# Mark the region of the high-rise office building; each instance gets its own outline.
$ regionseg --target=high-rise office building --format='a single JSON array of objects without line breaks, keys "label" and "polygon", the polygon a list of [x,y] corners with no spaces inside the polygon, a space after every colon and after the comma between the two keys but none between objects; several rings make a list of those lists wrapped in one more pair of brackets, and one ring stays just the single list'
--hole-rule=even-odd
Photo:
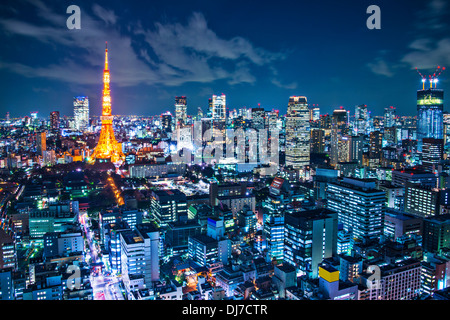
[{"label": "high-rise office building", "polygon": [[324,153],[325,151],[325,130],[323,129],[312,129],[311,132],[311,143],[310,141],[311,147],[311,153]]},{"label": "high-rise office building", "polygon": [[188,240],[188,257],[197,263],[201,266],[207,267],[218,261],[219,255],[218,240],[204,234],[197,234],[199,235],[190,236]]},{"label": "high-rise office building", "polygon": [[175,98],[175,122],[176,126],[182,126],[186,124],[187,114],[187,98],[184,96],[178,96],[176,97]]},{"label": "high-rise office building", "polygon": [[259,108],[253,108],[251,109],[252,121],[252,128],[256,129],[257,130],[261,130],[265,128],[265,120],[266,114],[264,108],[257,107]]},{"label": "high-rise office building", "polygon": [[354,134],[358,135],[363,134],[367,134],[369,125],[369,114],[367,109],[367,105],[357,105],[355,108],[355,113],[354,126],[353,128]]},{"label": "high-rise office building", "polygon": [[443,215],[439,215],[425,218],[423,221],[423,250],[427,252],[434,253],[440,253],[442,249],[448,249],[450,246],[450,214]]},{"label": "high-rise office building", "polygon": [[395,186],[405,186],[407,181],[415,182],[419,182],[423,185],[429,186],[433,188],[437,187],[438,179],[438,174],[431,172],[418,168],[404,168],[406,169],[392,171],[392,184]]},{"label": "high-rise office building", "polygon": [[385,213],[385,217],[384,232],[385,239],[389,239],[393,241],[397,241],[402,238],[407,237],[414,235],[421,236],[423,232],[423,219],[414,215],[409,214],[398,210],[387,208]]},{"label": "high-rise office building", "polygon": [[286,213],[285,218],[285,241],[284,260],[288,263],[297,268],[298,274],[306,274],[313,278],[317,278],[319,265],[324,259],[329,258],[336,254],[337,250],[337,236],[338,222],[336,212],[323,208],[297,212]]},{"label": "high-rise office building", "polygon": [[426,168],[431,171],[436,170],[440,161],[443,159],[444,151],[444,139],[423,138],[422,143],[422,166]]},{"label": "high-rise office building", "polygon": [[347,135],[343,135],[339,137],[337,146],[338,150],[337,155],[338,153],[338,163],[343,162],[350,162],[351,160],[351,137]]},{"label": "high-rise office building", "polygon": [[345,135],[348,127],[348,114],[346,110],[342,108],[333,111],[331,122],[331,130],[330,153],[330,164],[334,166],[340,161],[339,152],[340,148],[339,147],[339,142],[342,141],[342,136]]},{"label": "high-rise office building", "polygon": [[291,166],[296,169],[300,169],[310,164],[310,130],[309,111],[306,97],[302,96],[291,96],[289,100],[286,118],[286,126],[285,130],[286,134],[286,140],[285,144],[286,148],[286,166]]},{"label": "high-rise office building", "polygon": [[374,131],[370,133],[370,141],[369,158],[372,159],[377,159],[381,161],[382,155],[382,146],[383,136],[381,132],[379,131]]},{"label": "high-rise office building", "polygon": [[73,101],[74,111],[74,125],[75,129],[80,131],[84,131],[88,128],[89,124],[89,98],[85,96],[77,96],[79,97],[74,97],[74,103]]},{"label": "high-rise office building", "polygon": [[391,106],[384,109],[384,128],[390,128],[395,126],[396,125],[395,120],[395,107]]},{"label": "high-rise office building", "polygon": [[356,238],[364,242],[373,239],[378,239],[383,233],[385,205],[385,192],[381,190],[377,190],[375,181],[368,179],[359,179],[346,177],[341,180],[329,183],[327,191],[327,208],[338,213],[338,221],[343,224],[344,231],[351,233],[353,238]]},{"label": "high-rise office building", "polygon": [[213,119],[218,120],[226,120],[226,97],[223,93],[222,95],[213,95],[211,100],[210,101],[210,108],[211,114]]},{"label": "high-rise office building", "polygon": [[405,202],[404,204],[405,212],[424,218],[432,216],[439,214],[439,190],[426,185],[423,185],[419,182],[407,182],[405,186]]},{"label": "high-rise office building", "polygon": [[105,242],[104,240],[105,247],[108,252],[109,263],[111,271],[119,275],[122,271],[121,256],[121,244],[120,233],[124,231],[130,231],[132,230],[125,221],[118,219],[112,223],[108,223],[104,226],[105,232]]},{"label": "high-rise office building", "polygon": [[167,132],[172,132],[172,120],[173,118],[171,113],[169,112],[167,112],[160,115],[160,120],[161,126],[164,131],[164,132],[169,133]]},{"label": "high-rise office building", "polygon": [[443,123],[443,114],[444,92],[442,89],[430,88],[417,91],[417,129],[418,151],[422,152],[423,138],[428,138],[443,139],[444,126]]},{"label": "high-rise office building", "polygon": [[153,191],[151,197],[150,212],[155,218],[159,226],[166,226],[169,222],[173,222],[178,221],[181,217],[186,216],[187,218],[187,202],[186,195],[177,189],[172,189],[170,190],[157,190]]},{"label": "high-rise office building", "polygon": [[268,254],[271,259],[282,260],[284,256],[284,214],[269,214],[264,222],[263,229],[263,233],[266,239],[267,245]]},{"label": "high-rise office building", "polygon": [[0,270],[5,269],[9,269],[9,268],[13,269],[17,267],[17,258],[15,245],[14,236],[13,232],[9,230],[5,230],[0,227]]},{"label": "high-rise office building", "polygon": [[350,141],[350,161],[357,161],[359,166],[360,165],[362,164],[363,154],[364,141],[364,137],[363,135],[360,135],[356,136],[351,136],[349,137]]},{"label": "high-rise office building", "polygon": [[51,131],[56,132],[59,130],[60,124],[60,115],[59,111],[54,111],[50,113],[50,127]]},{"label": "high-rise office building", "polygon": [[326,115],[321,115],[319,121],[319,127],[323,129],[331,129],[331,121],[332,123],[331,116],[328,114],[324,114]]},{"label": "high-rise office building", "polygon": [[7,269],[0,269],[0,300],[15,300],[15,296],[14,292],[15,292],[13,277],[13,271],[12,267]]},{"label": "high-rise office building", "polygon": [[121,270],[123,277],[130,279],[133,276],[140,276],[144,278],[144,282],[147,286],[151,286],[151,282],[159,280],[159,257],[160,237],[159,230],[151,224],[147,223],[143,224],[137,225],[135,229],[129,230],[125,230],[119,233],[121,248]]},{"label": "high-rise office building", "polygon": [[309,109],[310,115],[310,121],[312,122],[320,120],[320,108],[313,105],[314,106]]},{"label": "high-rise office building", "polygon": [[36,150],[39,155],[43,156],[44,151],[48,150],[47,149],[46,144],[46,132],[41,132],[36,134]]},{"label": "high-rise office building", "polygon": [[444,144],[450,143],[450,113],[446,111],[444,111],[443,114],[443,123],[444,129],[443,127],[444,133]]}]

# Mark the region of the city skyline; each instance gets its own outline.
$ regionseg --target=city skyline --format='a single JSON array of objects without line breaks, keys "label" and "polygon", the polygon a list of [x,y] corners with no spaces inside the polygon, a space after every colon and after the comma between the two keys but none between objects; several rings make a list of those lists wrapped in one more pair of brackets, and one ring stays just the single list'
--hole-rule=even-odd
[{"label": "city skyline", "polygon": [[[224,3],[182,5],[175,2],[154,10],[162,20],[152,28],[136,19],[136,25],[119,23],[118,2],[91,5],[92,13],[111,27],[107,33],[83,6],[69,5],[66,13],[75,12],[67,21],[41,0],[18,0],[18,6],[33,5],[38,16],[7,19],[0,22],[14,39],[18,31],[24,39],[40,32],[40,38],[13,48],[41,47],[39,56],[31,50],[3,61],[11,52],[11,46],[0,54],[0,74],[8,79],[1,88],[19,105],[32,98],[36,108],[28,113],[24,106],[8,110],[0,123],[0,300],[166,300],[187,302],[190,307],[168,308],[179,315],[280,315],[266,303],[277,300],[280,308],[284,301],[341,300],[450,300],[450,113],[444,111],[446,83],[443,63],[430,71],[392,64],[393,60],[378,60],[377,65],[366,64],[369,55],[358,52],[333,58],[342,63],[335,69],[315,67],[322,54],[300,61],[288,60],[299,52],[301,44],[290,41],[279,51],[284,40],[245,28],[241,21],[251,24],[258,19],[259,7],[248,21],[237,17],[236,5],[225,11]],[[378,108],[369,101],[356,101],[371,94],[377,102],[392,100],[388,90],[393,90],[400,102],[411,95],[416,100],[405,110],[396,104]],[[326,87],[312,77],[304,88],[299,85],[305,75],[323,73],[324,81],[351,63],[353,69]],[[435,33],[445,27],[437,14],[447,7],[441,0],[434,0],[426,4],[437,12],[429,18]],[[279,26],[287,31],[285,39],[293,36],[286,24],[300,27],[311,20],[284,16]],[[39,99],[31,93],[15,94],[12,87],[26,91],[28,81],[47,89]],[[225,32],[219,21],[209,20],[219,8],[222,16],[240,22]],[[433,51],[431,60],[409,55],[409,62],[444,60],[445,43],[440,42],[441,49]],[[286,101],[287,108],[265,104],[239,105],[256,97],[260,101]],[[355,105],[322,105],[317,96],[324,101],[354,99]],[[205,308],[193,304],[202,300],[224,301],[226,309],[216,305]],[[368,20],[361,37],[368,31],[379,32],[380,20]],[[57,99],[71,98],[69,108],[57,107],[46,110]],[[385,74],[381,85],[360,68],[362,63],[373,74]],[[423,37],[409,49],[425,52],[428,44]],[[355,46],[341,43],[349,51],[368,44],[355,36]],[[137,18],[135,3],[120,14]],[[414,73],[420,88],[413,91],[409,73]],[[323,49],[344,39],[331,39],[323,43]],[[47,21],[52,27],[36,25],[37,18]],[[100,99],[92,90],[104,84]],[[346,4],[341,7],[349,18],[359,6],[347,12]],[[381,10],[377,5],[369,5],[367,12]],[[314,30],[310,36],[318,38],[322,31]],[[23,75],[17,85],[12,74]],[[287,11],[271,11],[271,18]],[[343,84],[338,96],[331,93]],[[170,17],[165,10],[177,8]],[[0,15],[8,7],[0,4]],[[293,73],[296,86],[289,85]],[[180,9],[188,7],[182,19]],[[322,55],[337,53],[333,48]],[[381,3],[383,13],[390,7]],[[24,64],[32,58],[33,67]],[[60,30],[55,25],[66,22]]]},{"label": "city skyline", "polygon": [[[187,114],[196,114],[199,106],[206,111],[211,95],[225,93],[229,109],[260,106],[266,110],[279,109],[282,114],[286,113],[289,96],[306,95],[309,103],[319,105],[323,114],[341,106],[353,113],[355,105],[366,104],[373,114],[382,116],[384,108],[394,105],[398,115],[415,115],[415,91],[422,87],[415,67],[425,74],[433,72],[437,65],[448,65],[449,40],[446,35],[449,6],[443,1],[389,3],[383,0],[377,3],[381,10],[381,30],[369,30],[366,26],[368,2],[336,4],[325,1],[315,4],[299,4],[289,0],[275,6],[264,3],[255,6],[248,3],[220,2],[209,4],[199,1],[189,3],[175,2],[168,4],[150,3],[146,5],[133,2],[124,7],[117,2],[77,3],[81,10],[81,30],[69,30],[66,26],[68,3],[53,5],[35,0],[29,0],[0,5],[0,37],[6,45],[0,56],[0,74],[2,81],[0,115],[9,112],[13,118],[38,110],[41,115],[57,110],[66,115],[70,114],[73,96],[86,96],[90,98],[92,116],[101,114],[101,66],[98,62],[105,40],[116,54],[112,59],[111,88],[116,114],[155,115],[174,110],[174,97],[188,96]],[[445,91],[449,85],[444,72],[437,87]]]}]

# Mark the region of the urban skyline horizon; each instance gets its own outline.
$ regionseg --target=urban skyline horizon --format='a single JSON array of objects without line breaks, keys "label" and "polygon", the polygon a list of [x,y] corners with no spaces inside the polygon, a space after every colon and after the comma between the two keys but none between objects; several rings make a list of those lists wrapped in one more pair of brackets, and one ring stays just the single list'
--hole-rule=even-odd
[{"label": "urban skyline horizon", "polygon": [[[331,106],[326,107],[327,111],[323,111],[322,107],[313,103],[308,103],[308,107],[318,107],[320,110],[320,115],[332,114],[333,111],[339,109],[343,109],[350,112],[351,117],[355,115],[355,110],[357,106],[366,105],[369,113],[373,116],[379,117],[383,117],[384,107],[380,112],[376,114],[371,110],[369,105],[361,103],[351,107],[347,107],[343,105]],[[288,103],[286,101],[286,105],[281,107],[273,106],[265,106],[258,102],[256,106],[251,106],[229,107],[227,102],[227,112],[234,110],[244,109],[261,108],[267,111],[276,110],[280,111],[280,115],[286,115]],[[167,107],[159,113],[149,114],[142,113],[118,114],[112,114],[116,116],[150,117],[158,116],[164,113],[171,112],[169,113],[174,114],[175,103],[171,107]],[[91,95],[83,95],[82,94],[73,96],[73,98],[82,97],[87,97],[89,100],[89,106],[90,116],[95,117],[101,117],[101,98],[99,98],[98,106],[91,107],[91,101],[92,103]],[[187,114],[192,116],[196,113],[191,109],[194,108],[197,112],[200,107],[204,113],[209,108],[202,105],[202,106],[191,106],[187,102]],[[417,104],[414,107],[415,114],[397,114],[397,116],[413,117],[417,116],[416,108]],[[72,114],[67,114],[61,113],[59,109],[55,108],[49,112],[49,114],[54,111],[59,111],[61,116],[73,116],[73,109]],[[308,99],[308,95],[298,94],[289,96],[287,100],[291,97],[300,96],[304,96]],[[28,114],[36,112],[39,114],[39,110],[33,110],[29,109]],[[22,115],[11,117],[13,118],[21,118],[27,116],[22,113]],[[388,105],[385,108],[393,107],[397,110],[396,106]],[[94,110],[99,111],[98,114],[91,114]],[[224,93],[220,93],[225,95],[229,99],[230,95]],[[446,109],[444,103],[444,112],[450,112]],[[173,102],[177,96],[178,97],[183,95],[173,96]],[[190,97],[185,96],[188,102]],[[6,111],[11,116],[11,112],[8,110]],[[417,89],[417,93],[423,89]],[[285,108],[284,112],[281,112],[282,108]],[[112,99],[112,103],[114,106],[114,99]],[[71,107],[73,108],[73,99],[72,101]],[[432,88],[437,89],[445,90],[440,88]],[[188,112],[190,108],[192,112]],[[7,119],[5,118],[0,118],[1,119]],[[111,96],[113,96],[112,92]]]}]

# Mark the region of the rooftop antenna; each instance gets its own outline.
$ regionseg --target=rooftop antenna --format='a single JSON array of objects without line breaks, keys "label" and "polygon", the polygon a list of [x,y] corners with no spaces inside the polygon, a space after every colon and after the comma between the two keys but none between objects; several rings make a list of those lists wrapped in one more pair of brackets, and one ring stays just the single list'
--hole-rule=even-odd
[{"label": "rooftop antenna", "polygon": [[[435,88],[438,81],[438,79],[441,74],[445,69],[445,67],[437,66],[437,67],[433,74],[428,75],[428,80],[430,83],[430,89],[432,89],[433,87],[433,82],[434,84],[434,88]],[[419,68],[415,68],[418,73],[422,79],[421,79],[423,86],[423,91],[425,88],[425,83],[427,80],[427,76],[425,76],[417,69]]]}]

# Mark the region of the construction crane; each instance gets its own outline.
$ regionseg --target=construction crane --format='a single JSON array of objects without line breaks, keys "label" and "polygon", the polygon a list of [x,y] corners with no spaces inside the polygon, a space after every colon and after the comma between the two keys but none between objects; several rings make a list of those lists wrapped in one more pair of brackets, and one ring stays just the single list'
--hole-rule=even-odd
[{"label": "construction crane", "polygon": [[427,76],[423,75],[418,69],[419,68],[415,68],[419,75],[420,75],[423,86],[423,90],[425,90],[425,82],[427,81],[427,77],[430,84],[430,89],[433,88],[433,82],[434,84],[434,88],[436,88],[436,85],[438,81],[438,78],[445,69],[445,67],[437,66],[437,67],[433,74],[431,74]]}]

